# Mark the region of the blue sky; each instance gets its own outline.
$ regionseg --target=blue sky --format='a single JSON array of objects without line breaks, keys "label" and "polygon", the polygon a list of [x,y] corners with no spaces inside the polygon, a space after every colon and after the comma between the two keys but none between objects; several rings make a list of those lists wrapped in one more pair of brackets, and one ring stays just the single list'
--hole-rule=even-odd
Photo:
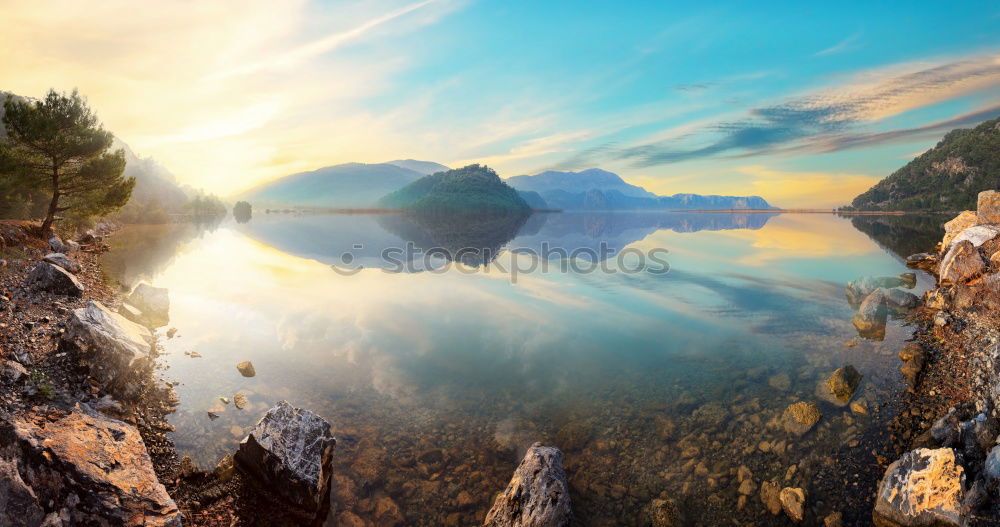
[{"label": "blue sky", "polygon": [[[452,165],[483,161],[507,176],[557,169],[607,168],[658,193],[692,192],[760,195],[785,207],[839,206],[931,145],[948,130],[1000,115],[1000,5],[994,2],[936,3],[808,3],[524,2],[427,0],[411,2],[289,2],[282,9],[266,2],[220,3],[121,10],[112,2],[95,9],[15,2],[9,13],[18,29],[0,40],[0,48],[22,58],[0,68],[5,89],[28,95],[78,86],[111,129],[142,154],[154,156],[185,181],[222,193],[301,170],[350,161],[375,162],[398,158],[429,159]],[[81,17],[95,24],[90,32],[73,25]]]}]

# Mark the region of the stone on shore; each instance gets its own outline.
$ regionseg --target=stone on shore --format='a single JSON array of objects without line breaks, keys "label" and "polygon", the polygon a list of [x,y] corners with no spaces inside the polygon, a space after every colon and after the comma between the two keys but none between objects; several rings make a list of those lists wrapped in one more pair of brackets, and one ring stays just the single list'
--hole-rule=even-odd
[{"label": "stone on shore", "polygon": [[935,255],[927,253],[919,253],[908,256],[906,259],[906,266],[931,271],[936,268],[938,261],[938,257]]},{"label": "stone on shore", "polygon": [[543,446],[538,442],[529,448],[505,490],[498,495],[486,517],[483,527],[563,527],[568,526],[572,515],[570,504],[569,486],[563,469],[562,454],[557,448]]},{"label": "stone on shore", "polygon": [[76,309],[71,314],[62,343],[63,347],[75,351],[81,362],[89,367],[91,375],[106,386],[109,392],[122,399],[128,399],[134,396],[141,376],[149,372],[153,365],[152,349],[153,337],[149,330],[124,318],[120,315],[112,312],[99,302],[92,301],[85,307]]},{"label": "stone on shore", "polygon": [[947,251],[952,244],[952,241],[964,230],[977,224],[978,218],[976,211],[963,211],[953,219],[944,224],[945,234],[941,243],[941,252]]},{"label": "stone on shore", "polygon": [[787,516],[795,522],[801,522],[804,518],[804,509],[806,497],[805,490],[798,488],[786,487],[780,491],[779,497],[782,508]]},{"label": "stone on shore", "polygon": [[43,291],[55,294],[77,297],[81,296],[84,291],[84,287],[73,274],[58,266],[43,261],[37,263],[26,279],[27,288],[37,291]]},{"label": "stone on shore", "polygon": [[329,423],[311,411],[295,408],[285,401],[279,401],[258,422],[246,437],[241,442],[235,457],[236,463],[265,487],[282,496],[292,503],[309,512],[320,511],[327,504],[330,481],[332,473],[332,456],[336,441],[332,435]]},{"label": "stone on shore", "polygon": [[885,336],[885,327],[887,319],[887,295],[883,289],[877,288],[868,295],[861,304],[857,314],[852,318],[852,322],[861,337],[880,340]]},{"label": "stone on shore", "polygon": [[0,383],[10,385],[15,384],[28,375],[27,370],[20,363],[13,361],[6,361],[0,369]]},{"label": "stone on shore", "polygon": [[11,526],[40,526],[44,517],[61,517],[63,522],[50,525],[81,525],[160,526],[181,527],[181,515],[176,506],[156,477],[152,464],[139,432],[132,425],[98,414],[85,405],[77,405],[72,411],[54,420],[50,419],[40,424],[14,416],[0,423],[0,517]]},{"label": "stone on shore", "polygon": [[903,363],[900,369],[910,389],[915,389],[918,383],[920,374],[926,361],[926,354],[921,345],[916,343],[908,343],[898,354]]},{"label": "stone on shore", "polygon": [[851,365],[847,365],[834,371],[827,380],[821,382],[817,385],[816,392],[817,397],[834,405],[839,406],[845,406],[849,403],[862,379],[862,375]]},{"label": "stone on shore", "polygon": [[787,407],[782,416],[781,422],[784,429],[787,433],[797,436],[801,436],[810,431],[820,419],[821,413],[817,405],[811,402],[797,402]]},{"label": "stone on shore", "polygon": [[168,289],[155,287],[143,282],[138,285],[127,298],[127,303],[139,310],[147,326],[155,328],[165,325],[169,322],[169,294]]},{"label": "stone on shore", "polygon": [[79,273],[81,269],[80,265],[62,253],[48,253],[42,260],[62,268],[71,273]]},{"label": "stone on shore", "polygon": [[921,448],[906,453],[888,467],[878,489],[873,517],[875,525],[879,527],[930,527],[949,526],[960,527],[965,525],[961,507],[965,496],[965,477],[963,468],[956,463],[955,451],[951,448],[929,449]]},{"label": "stone on shore", "polygon": [[53,236],[49,238],[48,243],[51,250],[57,253],[67,253],[71,251],[71,247],[65,243],[57,236]]},{"label": "stone on shore", "polygon": [[888,305],[896,311],[907,311],[918,307],[920,303],[920,298],[909,292],[894,288],[888,291],[887,300]]},{"label": "stone on shore", "polygon": [[977,203],[977,224],[1000,224],[1000,193],[995,190],[987,190],[979,193]]},{"label": "stone on shore", "polygon": [[980,276],[986,268],[985,263],[977,248],[969,240],[964,240],[953,245],[949,250],[941,262],[939,276],[939,285],[952,285],[965,283]]}]

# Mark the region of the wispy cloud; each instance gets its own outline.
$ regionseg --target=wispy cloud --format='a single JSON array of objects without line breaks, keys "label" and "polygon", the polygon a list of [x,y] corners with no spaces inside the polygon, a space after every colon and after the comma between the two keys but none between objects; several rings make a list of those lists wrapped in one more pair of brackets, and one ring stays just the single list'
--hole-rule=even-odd
[{"label": "wispy cloud", "polygon": [[[858,74],[837,85],[784,100],[776,104],[752,108],[742,118],[712,122],[695,130],[686,125],[685,134],[619,148],[599,147],[616,158],[629,161],[640,168],[718,156],[747,157],[791,149],[826,151],[870,145],[905,136],[939,130],[948,124],[936,125],[926,129],[900,130],[882,133],[868,132],[860,128],[911,110],[936,104],[967,94],[997,89],[1000,85],[1000,56],[986,55],[932,64],[899,66]],[[992,109],[985,109],[957,120],[954,124],[992,115]]]},{"label": "wispy cloud", "polygon": [[860,40],[863,35],[859,32],[847,37],[843,40],[832,46],[824,49],[814,54],[816,56],[825,56],[838,54],[849,51],[855,50],[860,48]]}]

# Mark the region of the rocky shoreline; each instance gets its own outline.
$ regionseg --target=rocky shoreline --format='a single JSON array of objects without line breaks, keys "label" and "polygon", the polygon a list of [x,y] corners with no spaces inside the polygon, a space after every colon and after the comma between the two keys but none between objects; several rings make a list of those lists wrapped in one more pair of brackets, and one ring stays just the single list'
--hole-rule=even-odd
[{"label": "rocky shoreline", "polygon": [[1000,394],[1000,240],[1000,192],[988,191],[979,194],[977,211],[965,211],[945,225],[946,233],[936,252],[916,254],[908,258],[907,264],[932,272],[937,278],[937,287],[926,291],[921,307],[911,315],[918,328],[912,343],[900,350],[901,370],[912,386],[906,409],[890,424],[892,446],[900,456],[887,469],[879,485],[873,519],[878,527],[903,527],[923,525],[960,526],[1000,525],[1000,412],[997,405]]}]

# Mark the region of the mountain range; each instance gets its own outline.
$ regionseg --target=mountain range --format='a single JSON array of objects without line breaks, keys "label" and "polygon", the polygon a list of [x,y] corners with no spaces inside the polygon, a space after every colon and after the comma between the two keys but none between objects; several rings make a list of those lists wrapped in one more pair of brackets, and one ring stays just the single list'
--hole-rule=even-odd
[{"label": "mountain range", "polygon": [[[618,175],[602,169],[594,168],[576,172],[549,171],[534,175],[515,176],[506,180],[533,209],[593,210],[625,210],[776,209],[762,198],[757,196],[724,196],[689,194],[676,194],[672,196],[659,196],[641,187],[627,183]],[[427,175],[448,170],[447,166],[427,161],[398,160],[376,164],[348,163],[291,175],[259,186],[241,194],[238,198],[250,201],[259,207],[284,207],[291,206],[345,208],[367,208],[379,206],[380,199]]]},{"label": "mountain range", "polygon": [[943,211],[976,210],[978,193],[984,190],[1000,188],[1000,117],[982,123],[972,129],[955,129],[948,133],[932,148],[914,159],[854,199],[851,205],[841,210],[886,211]]}]

